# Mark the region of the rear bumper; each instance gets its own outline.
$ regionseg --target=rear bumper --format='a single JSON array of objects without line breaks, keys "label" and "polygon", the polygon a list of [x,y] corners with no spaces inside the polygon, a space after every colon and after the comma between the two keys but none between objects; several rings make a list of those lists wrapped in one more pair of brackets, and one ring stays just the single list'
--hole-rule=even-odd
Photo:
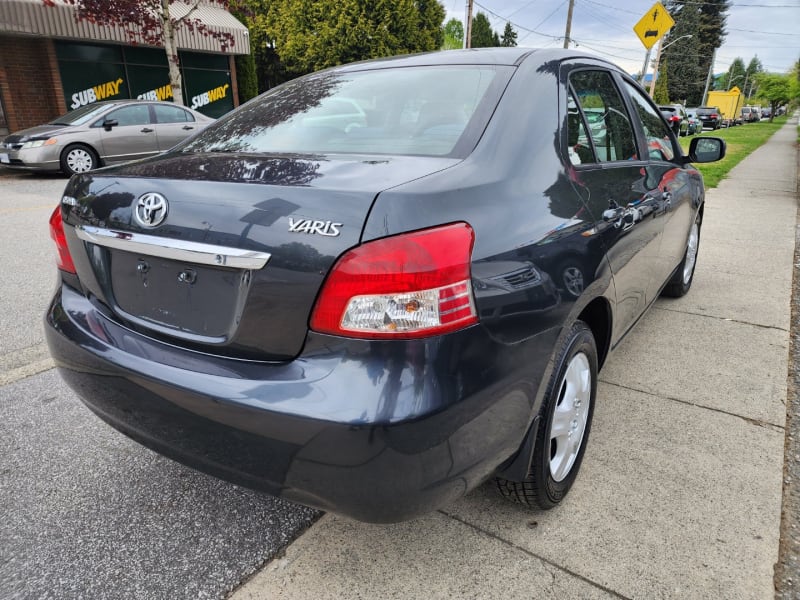
[{"label": "rear bumper", "polygon": [[550,357],[542,348],[553,348],[553,340],[537,339],[510,346],[494,343],[480,325],[449,336],[420,341],[366,342],[309,334],[305,352],[293,362],[274,364],[223,359],[177,349],[132,332],[97,312],[89,301],[66,285],[61,287],[46,314],[46,337],[61,374],[86,405],[109,424],[154,450],[213,475],[284,498],[365,521],[390,522],[411,518],[449,503],[482,482],[519,449],[538,402],[537,391]]}]

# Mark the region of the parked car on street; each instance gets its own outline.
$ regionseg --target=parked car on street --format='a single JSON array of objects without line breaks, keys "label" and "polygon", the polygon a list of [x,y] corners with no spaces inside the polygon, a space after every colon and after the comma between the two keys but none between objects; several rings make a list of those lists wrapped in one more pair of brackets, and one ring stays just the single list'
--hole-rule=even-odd
[{"label": "parked car on street", "polygon": [[669,105],[659,106],[659,109],[676,135],[683,136],[688,134],[689,124],[687,115],[682,105],[678,104]]},{"label": "parked car on street", "polygon": [[[692,163],[718,160],[726,153],[723,139],[694,137],[687,157],[651,99],[633,79],[609,62],[575,50],[488,48],[382,59],[338,67],[288,82],[231,112],[191,139],[153,158],[72,176],[50,221],[61,279],[45,318],[47,341],[62,377],[100,418],[150,448],[211,474],[301,503],[368,521],[387,522],[411,518],[451,502],[492,477],[504,497],[547,509],[561,502],[575,481],[587,446],[600,370],[607,356],[660,295],[684,296],[692,285],[704,212],[703,179]],[[354,121],[327,118],[335,100],[346,100]]]},{"label": "parked car on street", "polygon": [[94,102],[72,111],[46,124],[16,132],[4,138],[0,146],[0,164],[11,169],[38,171],[60,171],[69,175],[86,172],[102,166],[148,157],[167,150],[212,123],[213,119],[193,110],[167,102],[132,100]]},{"label": "parked car on street", "polygon": [[742,119],[744,123],[749,123],[758,122],[760,119],[760,113],[758,107],[746,106],[741,108],[741,113]]},{"label": "parked car on street", "polygon": [[689,135],[693,135],[702,132],[703,127],[702,122],[699,118],[696,113],[697,109],[693,108],[686,111],[688,124],[687,133]]},{"label": "parked car on street", "polygon": [[697,115],[701,122],[702,122],[703,128],[708,128],[714,130],[718,129],[720,127],[722,119],[722,113],[718,106],[705,106],[703,107],[698,107],[697,111]]}]

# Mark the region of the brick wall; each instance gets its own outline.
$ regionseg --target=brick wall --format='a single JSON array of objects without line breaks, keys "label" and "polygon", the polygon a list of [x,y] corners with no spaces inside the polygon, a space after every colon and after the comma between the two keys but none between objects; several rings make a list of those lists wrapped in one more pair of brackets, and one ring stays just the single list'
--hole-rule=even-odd
[{"label": "brick wall", "polygon": [[52,40],[42,38],[0,35],[0,90],[9,131],[14,131],[41,124],[67,112],[54,47]]}]

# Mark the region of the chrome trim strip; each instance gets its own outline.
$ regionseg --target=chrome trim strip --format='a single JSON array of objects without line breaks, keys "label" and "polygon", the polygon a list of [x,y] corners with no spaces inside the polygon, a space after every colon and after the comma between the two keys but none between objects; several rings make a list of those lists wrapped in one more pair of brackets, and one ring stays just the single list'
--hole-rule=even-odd
[{"label": "chrome trim strip", "polygon": [[129,232],[118,231],[79,224],[75,229],[77,237],[83,241],[124,251],[192,263],[255,270],[263,268],[271,257],[269,253],[159,237]]}]

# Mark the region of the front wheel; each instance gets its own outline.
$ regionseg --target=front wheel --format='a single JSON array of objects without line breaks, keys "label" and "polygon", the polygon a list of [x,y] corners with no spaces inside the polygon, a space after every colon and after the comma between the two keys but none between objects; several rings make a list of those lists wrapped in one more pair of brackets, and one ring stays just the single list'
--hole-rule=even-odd
[{"label": "front wheel", "polygon": [[691,287],[699,249],[701,218],[699,212],[689,232],[686,248],[683,259],[675,272],[661,294],[668,297],[682,297],[687,293]]},{"label": "front wheel", "polygon": [[583,321],[577,321],[572,326],[563,341],[557,354],[556,364],[539,412],[540,418],[528,476],[524,481],[518,482],[497,478],[498,489],[503,496],[519,503],[543,509],[553,508],[563,500],[577,477],[588,440],[593,414],[596,394],[598,362],[595,339],[589,327]]},{"label": "front wheel", "polygon": [[71,144],[65,148],[61,155],[60,162],[61,168],[63,172],[71,176],[77,173],[83,173],[94,169],[99,166],[99,160],[97,154],[90,147],[80,144]]}]

